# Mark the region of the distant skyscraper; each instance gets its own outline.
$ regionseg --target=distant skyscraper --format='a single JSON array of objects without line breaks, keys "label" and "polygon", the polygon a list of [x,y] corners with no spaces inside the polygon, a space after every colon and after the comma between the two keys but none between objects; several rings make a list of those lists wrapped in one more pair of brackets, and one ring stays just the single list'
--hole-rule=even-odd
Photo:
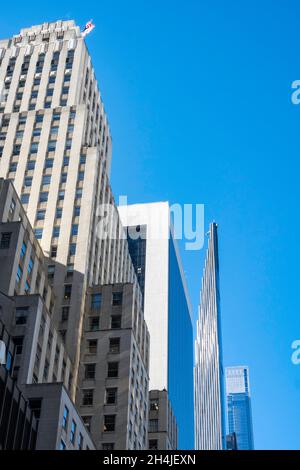
[{"label": "distant skyscraper", "polygon": [[249,368],[246,366],[226,367],[226,388],[227,402],[228,424],[229,433],[235,433],[236,437],[238,450],[254,450],[252,419],[249,375]]},{"label": "distant skyscraper", "polygon": [[180,449],[192,449],[194,445],[193,384],[193,337],[190,302],[179,252],[173,233],[172,225],[170,221],[170,208],[167,202],[124,206],[119,207],[122,224],[127,227],[129,249],[144,298],[144,313],[150,336],[150,390],[167,390],[169,399],[178,425],[178,444]]},{"label": "distant skyscraper", "polygon": [[224,378],[222,359],[221,323],[219,284],[219,270],[218,247],[217,224],[213,223],[210,226],[210,236],[202,282],[201,295],[195,345],[195,372],[194,376],[195,394],[195,448],[199,450],[220,450],[226,448],[224,397]]}]

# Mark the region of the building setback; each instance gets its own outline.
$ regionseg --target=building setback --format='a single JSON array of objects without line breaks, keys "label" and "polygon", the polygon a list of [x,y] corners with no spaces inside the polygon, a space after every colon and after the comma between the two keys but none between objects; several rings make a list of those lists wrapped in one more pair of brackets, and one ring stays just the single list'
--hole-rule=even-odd
[{"label": "building setback", "polygon": [[195,449],[200,450],[226,450],[226,439],[224,405],[224,385],[222,351],[221,320],[219,282],[219,266],[218,243],[217,224],[213,223],[210,226],[208,247],[202,281],[201,294],[195,344],[195,364],[194,375],[195,397]]}]

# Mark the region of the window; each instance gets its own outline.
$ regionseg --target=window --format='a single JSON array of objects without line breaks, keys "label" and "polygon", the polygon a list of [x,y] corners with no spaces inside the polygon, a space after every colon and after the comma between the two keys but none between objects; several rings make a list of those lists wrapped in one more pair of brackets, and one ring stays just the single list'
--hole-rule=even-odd
[{"label": "window", "polygon": [[117,329],[121,328],[121,317],[122,319],[121,315],[112,315],[111,318],[111,329]]},{"label": "window", "polygon": [[64,287],[64,299],[66,300],[70,300],[72,291],[72,284],[66,284]]},{"label": "window", "polygon": [[82,450],[83,446],[83,437],[81,433],[79,433],[78,440],[78,449],[81,450]]},{"label": "window", "polygon": [[78,224],[74,224],[72,225],[71,234],[73,236],[77,236],[78,234]]},{"label": "window", "polygon": [[104,423],[103,432],[114,432],[115,430],[115,426],[116,416],[114,415],[104,415]]},{"label": "window", "polygon": [[82,416],[82,419],[85,425],[85,426],[90,433],[91,427],[92,416]]},{"label": "window", "polygon": [[95,293],[97,294],[93,294],[92,297],[91,308],[94,309],[99,309],[101,306],[101,293]]},{"label": "window", "polygon": [[50,158],[47,158],[45,161],[45,166],[46,170],[48,168],[52,168],[53,166],[54,160]]},{"label": "window", "polygon": [[68,263],[67,266],[67,276],[72,276],[74,272],[74,264],[72,263]]},{"label": "window", "polygon": [[10,172],[16,172],[17,168],[17,162],[13,162],[10,164],[9,171]]},{"label": "window", "polygon": [[108,405],[112,405],[117,403],[117,388],[107,388],[106,391],[105,403]]},{"label": "window", "polygon": [[15,353],[16,355],[20,355],[22,354],[23,346],[24,337],[16,337],[12,339],[15,345]]},{"label": "window", "polygon": [[48,265],[48,278],[52,278],[54,277],[55,269],[55,265]]},{"label": "window", "polygon": [[20,257],[22,260],[25,256],[27,247],[26,248],[26,244],[27,243],[23,242],[21,248]]},{"label": "window", "polygon": [[97,315],[97,317],[90,317],[89,320],[89,327],[90,331],[98,331],[99,329],[99,325],[100,319]]},{"label": "window", "polygon": [[97,340],[88,340],[87,343],[88,349],[88,353],[91,354],[96,354],[97,352]]},{"label": "window", "polygon": [[43,220],[45,219],[45,215],[46,211],[44,210],[38,210],[37,213],[37,220]]},{"label": "window", "polygon": [[149,450],[158,450],[158,440],[152,439],[150,440],[149,441]]},{"label": "window", "polygon": [[64,190],[60,190],[62,191],[59,191],[58,196],[58,200],[60,201],[64,200],[65,195],[65,191]]},{"label": "window", "polygon": [[56,209],[55,216],[57,219],[61,219],[62,213],[62,207],[59,207]]},{"label": "window", "polygon": [[150,402],[150,410],[153,411],[158,411],[159,409],[159,403],[158,399],[151,399]]},{"label": "window", "polygon": [[117,362],[109,362],[108,364],[108,368],[107,377],[110,378],[114,378],[118,377],[119,363]]},{"label": "window", "polygon": [[27,279],[24,286],[24,290],[25,294],[29,294],[30,290],[30,285]]},{"label": "window", "polygon": [[36,142],[35,142],[31,143],[31,144],[29,152],[30,154],[34,154],[37,153],[38,149],[38,143]]},{"label": "window", "polygon": [[85,364],[85,378],[86,380],[90,380],[95,378],[96,364]]},{"label": "window", "polygon": [[83,181],[84,179],[84,171],[80,171],[78,174],[78,181]]},{"label": "window", "polygon": [[93,396],[94,390],[92,389],[85,389],[83,390],[83,394],[82,405],[85,406],[92,406],[93,404]]},{"label": "window", "polygon": [[66,445],[64,441],[61,439],[60,446],[60,450],[65,450],[66,449]]},{"label": "window", "polygon": [[76,188],[75,199],[80,199],[82,196],[82,188],[78,188],[77,190]]},{"label": "window", "polygon": [[54,238],[58,238],[60,233],[60,226],[54,226],[52,235]]},{"label": "window", "polygon": [[26,324],[29,311],[29,308],[27,307],[17,307],[16,310],[16,325],[22,325]]},{"label": "window", "polygon": [[42,179],[42,185],[49,185],[51,181],[51,175],[44,175]]},{"label": "window", "polygon": [[27,170],[34,170],[35,166],[35,160],[29,160],[27,164]]},{"label": "window", "polygon": [[31,187],[32,183],[32,177],[26,176],[24,179],[24,186],[27,187]]},{"label": "window", "polygon": [[122,305],[122,303],[123,293],[121,292],[113,292],[112,297],[112,305],[114,306],[118,306]]},{"label": "window", "polygon": [[57,246],[53,245],[52,247],[51,245],[51,256],[52,258],[56,258],[57,252]]},{"label": "window", "polygon": [[62,173],[61,178],[61,184],[66,183],[67,179],[67,173]]},{"label": "window", "polygon": [[34,231],[34,232],[36,239],[41,239],[43,234],[43,229],[41,228],[36,228]]},{"label": "window", "polygon": [[20,283],[22,276],[23,271],[21,267],[20,266],[19,264],[17,271],[16,278],[17,285],[19,283]]},{"label": "window", "polygon": [[56,141],[51,140],[51,141],[48,142],[48,149],[47,147],[48,152],[52,152],[55,151],[56,147]]},{"label": "window", "polygon": [[86,155],[81,155],[80,158],[80,164],[85,164],[86,162]]},{"label": "window", "polygon": [[41,192],[40,194],[39,201],[40,203],[47,202],[48,200],[48,192]]},{"label": "window", "polygon": [[149,422],[149,432],[158,432],[158,419],[150,419]]},{"label": "window", "polygon": [[118,337],[116,338],[110,338],[109,341],[109,353],[115,354],[120,352],[120,338]]},{"label": "window", "polygon": [[62,313],[61,317],[62,321],[67,321],[69,316],[69,306],[63,306],[62,309]]},{"label": "window", "polygon": [[76,254],[76,245],[77,244],[74,243],[70,244],[69,249],[69,255],[72,256]]},{"label": "window", "polygon": [[27,204],[29,201],[29,194],[22,194],[21,197],[21,203],[23,204]]},{"label": "window", "polygon": [[69,164],[69,157],[67,156],[66,155],[63,159],[63,166],[68,166]]},{"label": "window", "polygon": [[12,232],[4,232],[1,234],[0,249],[5,249],[9,248],[10,244],[10,243]]},{"label": "window", "polygon": [[103,443],[102,446],[102,450],[106,451],[110,451],[114,450],[114,443]]},{"label": "window", "polygon": [[75,443],[76,431],[76,427],[77,427],[75,422],[76,421],[72,420],[70,436],[70,441],[73,445]]},{"label": "window", "polygon": [[78,217],[80,214],[80,206],[75,206],[74,209],[74,217]]}]

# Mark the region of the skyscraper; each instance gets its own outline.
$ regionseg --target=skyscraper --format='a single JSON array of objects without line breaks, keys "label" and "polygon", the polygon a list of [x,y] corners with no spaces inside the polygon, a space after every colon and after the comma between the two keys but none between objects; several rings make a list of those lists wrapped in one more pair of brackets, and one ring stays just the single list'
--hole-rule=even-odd
[{"label": "skyscraper", "polygon": [[249,369],[247,366],[226,367],[226,389],[227,403],[228,425],[228,429],[229,433],[235,433],[236,437],[238,450],[253,450],[254,448],[253,430],[250,392]]},{"label": "skyscraper", "polygon": [[[73,365],[73,399],[75,395],[82,332],[86,289],[90,285],[120,282],[137,282],[128,249],[126,240],[99,237],[99,208],[105,204],[115,205],[109,181],[111,155],[111,139],[109,127],[90,56],[79,28],[73,21],[58,21],[22,29],[19,35],[0,41],[0,84],[3,88],[0,98],[0,176],[12,180],[48,262],[48,272],[56,299],[53,311],[53,321],[63,337],[68,353]],[[117,212],[113,213],[113,230],[119,230],[120,223]]]},{"label": "skyscraper", "polygon": [[201,294],[195,344],[195,363],[194,376],[195,398],[195,448],[199,450],[217,450],[226,449],[225,417],[224,406],[224,383],[222,353],[221,319],[220,306],[218,241],[217,224],[213,222],[210,226],[208,247],[202,281]]},{"label": "skyscraper", "polygon": [[150,335],[150,390],[167,390],[169,399],[178,425],[178,444],[180,449],[192,449],[194,437],[193,428],[194,424],[193,409],[193,335],[190,302],[182,265],[170,218],[170,208],[167,202],[142,204],[119,207],[122,223],[127,229],[129,248],[136,272],[144,297],[144,312]]}]

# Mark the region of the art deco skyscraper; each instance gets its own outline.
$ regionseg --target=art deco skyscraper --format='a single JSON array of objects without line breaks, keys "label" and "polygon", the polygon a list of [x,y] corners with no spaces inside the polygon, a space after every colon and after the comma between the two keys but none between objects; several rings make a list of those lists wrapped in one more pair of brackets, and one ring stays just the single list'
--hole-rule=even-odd
[{"label": "art deco skyscraper", "polygon": [[195,345],[195,375],[194,379],[195,393],[195,448],[199,450],[220,450],[226,448],[225,435],[224,390],[224,383],[222,357],[221,319],[220,308],[218,243],[217,224],[211,223],[209,234],[209,242],[202,281],[201,295]]},{"label": "art deco skyscraper", "polygon": [[[98,207],[102,204],[114,204],[109,179],[111,156],[111,139],[109,127],[89,53],[79,28],[73,21],[56,21],[21,30],[20,34],[9,39],[0,41],[0,83],[1,87],[0,108],[0,176],[12,180],[44,253],[48,258],[48,272],[56,297],[53,313],[53,320],[64,339],[68,353],[73,363],[75,379],[78,369],[86,288],[90,285],[120,282],[135,282],[135,275],[126,241],[98,238]],[[116,212],[111,227],[115,230],[119,230],[120,222]],[[27,293],[32,293],[35,283],[34,279]]]},{"label": "art deco skyscraper", "polygon": [[246,366],[226,367],[226,391],[227,403],[228,425],[228,429],[229,433],[235,433],[236,437],[238,450],[253,450],[254,448],[252,418],[250,389],[249,368]]}]

